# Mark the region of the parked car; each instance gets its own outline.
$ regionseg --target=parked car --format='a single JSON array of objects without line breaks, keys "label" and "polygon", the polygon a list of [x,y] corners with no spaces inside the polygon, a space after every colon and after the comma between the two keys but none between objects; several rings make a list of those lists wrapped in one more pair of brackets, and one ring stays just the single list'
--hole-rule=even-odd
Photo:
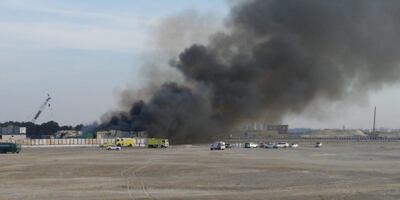
[{"label": "parked car", "polygon": [[266,143],[262,142],[257,146],[260,148],[265,148]]},{"label": "parked car", "polygon": [[106,149],[111,151],[112,150],[119,151],[123,149],[119,146],[113,145],[111,145],[106,148]]},{"label": "parked car", "polygon": [[214,142],[212,145],[211,143],[210,150],[225,150],[226,146],[225,142],[221,141],[216,141],[218,142]]},{"label": "parked car", "polygon": [[297,148],[299,145],[296,143],[292,143],[290,146],[290,147],[295,148]]},{"label": "parked car", "polygon": [[233,145],[229,143],[226,143],[225,146],[225,148],[233,148]]},{"label": "parked car", "polygon": [[245,148],[257,148],[258,146],[258,144],[251,142],[247,143],[245,143]]},{"label": "parked car", "polygon": [[322,147],[322,143],[320,142],[316,142],[315,148],[316,147],[317,148]]},{"label": "parked car", "polygon": [[275,144],[276,143],[269,143],[265,144],[264,148],[266,148],[270,149],[274,148]]},{"label": "parked car", "polygon": [[275,144],[274,147],[275,148],[285,148],[289,147],[289,144],[286,142],[279,142]]}]

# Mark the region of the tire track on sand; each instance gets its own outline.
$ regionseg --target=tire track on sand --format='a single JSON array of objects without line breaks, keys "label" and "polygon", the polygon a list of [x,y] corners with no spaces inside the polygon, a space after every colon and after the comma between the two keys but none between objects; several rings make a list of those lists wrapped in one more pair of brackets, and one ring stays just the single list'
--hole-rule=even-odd
[{"label": "tire track on sand", "polygon": [[149,166],[150,162],[150,160],[147,160],[144,164],[144,165],[140,167],[136,166],[130,167],[125,169],[120,172],[121,177],[123,177],[126,181],[126,186],[129,197],[133,200],[137,199],[133,193],[133,189],[132,183],[135,181],[139,181],[140,185],[140,188],[148,199],[155,199],[149,192],[145,183],[142,178],[138,175],[140,171],[144,170],[145,169]]}]

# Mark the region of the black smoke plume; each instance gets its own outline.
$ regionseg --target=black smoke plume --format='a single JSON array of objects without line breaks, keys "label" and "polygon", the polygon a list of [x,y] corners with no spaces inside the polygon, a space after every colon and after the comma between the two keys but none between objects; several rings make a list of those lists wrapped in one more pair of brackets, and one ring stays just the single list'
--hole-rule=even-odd
[{"label": "black smoke plume", "polygon": [[171,61],[170,65],[179,71],[185,77],[185,84],[178,84],[171,81],[162,85],[149,100],[133,102],[129,111],[116,112],[104,122],[103,127],[136,130],[146,130],[152,136],[168,137],[175,143],[205,142],[214,135],[228,132],[231,128],[240,123],[261,118],[270,122],[277,122],[287,113],[301,113],[304,109],[317,100],[332,102],[340,100],[349,95],[356,94],[362,98],[370,89],[378,89],[386,84],[395,83],[398,79],[400,67],[400,1],[394,0],[377,1],[373,0],[255,0],[243,2],[233,6],[226,23],[227,31],[213,34],[208,45],[195,44],[183,51],[176,60]]}]

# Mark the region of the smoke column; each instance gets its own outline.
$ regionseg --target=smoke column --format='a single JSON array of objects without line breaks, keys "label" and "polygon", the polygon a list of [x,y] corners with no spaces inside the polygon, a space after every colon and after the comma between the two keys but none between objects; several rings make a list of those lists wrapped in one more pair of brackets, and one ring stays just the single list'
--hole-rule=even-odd
[{"label": "smoke column", "polygon": [[271,122],[277,122],[286,114],[301,112],[317,100],[323,100],[328,103],[338,101],[349,95],[358,94],[362,99],[369,90],[381,88],[383,85],[397,82],[399,74],[400,48],[400,1],[394,0],[377,1],[373,0],[256,0],[236,4],[232,8],[226,23],[227,31],[213,34],[208,45],[195,44],[184,50],[178,57],[170,62],[170,66],[178,70],[184,76],[184,83],[167,82],[153,92],[149,100],[132,102],[129,110],[114,112],[100,127],[133,130],[146,130],[152,136],[169,138],[175,143],[204,142],[218,134],[226,133],[239,123],[262,118]]}]

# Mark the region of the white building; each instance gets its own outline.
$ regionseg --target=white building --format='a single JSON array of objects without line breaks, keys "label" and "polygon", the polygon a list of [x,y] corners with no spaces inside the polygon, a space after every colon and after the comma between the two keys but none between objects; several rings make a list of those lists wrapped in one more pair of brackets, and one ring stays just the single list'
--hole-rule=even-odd
[{"label": "white building", "polygon": [[0,130],[0,140],[21,140],[26,139],[26,135],[27,131],[26,127],[10,126],[6,127],[1,127]]}]

